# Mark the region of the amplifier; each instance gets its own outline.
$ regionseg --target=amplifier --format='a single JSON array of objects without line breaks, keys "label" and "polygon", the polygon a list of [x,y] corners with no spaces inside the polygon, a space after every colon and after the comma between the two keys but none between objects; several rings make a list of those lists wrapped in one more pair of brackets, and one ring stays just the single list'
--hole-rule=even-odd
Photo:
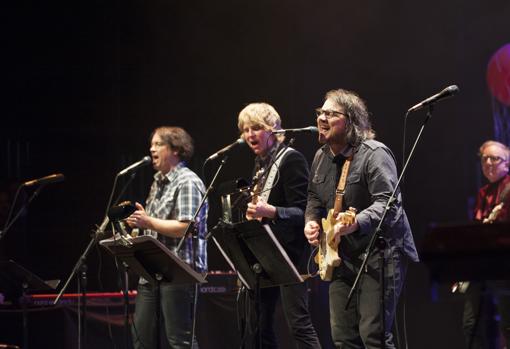
[{"label": "amplifier", "polygon": [[207,283],[201,284],[199,288],[200,293],[207,294],[214,294],[233,293],[237,292],[239,286],[237,280],[237,273],[233,271],[210,271],[207,275],[206,279]]}]

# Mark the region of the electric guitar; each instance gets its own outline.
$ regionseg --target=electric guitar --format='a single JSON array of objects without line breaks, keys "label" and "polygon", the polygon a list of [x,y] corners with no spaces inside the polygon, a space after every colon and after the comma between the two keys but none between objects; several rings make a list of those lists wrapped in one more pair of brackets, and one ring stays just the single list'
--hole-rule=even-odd
[{"label": "electric guitar", "polygon": [[[265,171],[263,167],[256,172],[256,173],[252,180],[252,183],[256,183],[251,191],[251,203],[255,205],[258,201],[259,195],[263,189],[261,181],[262,178],[261,178]],[[263,219],[261,217],[257,218],[253,218],[252,216],[246,215],[246,220],[250,220],[256,219],[260,221]]]},{"label": "electric guitar", "polygon": [[483,219],[483,223],[493,223],[496,219],[503,208],[504,206],[504,202],[501,202],[501,203],[495,206],[492,210],[487,218]]},{"label": "electric guitar", "polygon": [[335,240],[334,233],[334,227],[336,223],[349,224],[353,224],[356,216],[356,208],[351,207],[346,211],[341,213],[337,220],[338,213],[333,209],[329,210],[327,218],[322,218],[322,225],[323,231],[320,236],[318,252],[315,257],[315,261],[318,265],[319,269],[319,274],[322,280],[326,281],[330,281],[332,277],[333,269],[341,264],[341,259],[338,255],[338,248],[340,241],[340,236]]},{"label": "electric guitar", "polygon": [[504,207],[505,202],[510,191],[510,186],[508,183],[502,190],[500,196],[499,194],[499,199],[500,203],[494,207],[493,208],[487,218],[483,219],[483,223],[494,223],[498,217],[501,211]]}]

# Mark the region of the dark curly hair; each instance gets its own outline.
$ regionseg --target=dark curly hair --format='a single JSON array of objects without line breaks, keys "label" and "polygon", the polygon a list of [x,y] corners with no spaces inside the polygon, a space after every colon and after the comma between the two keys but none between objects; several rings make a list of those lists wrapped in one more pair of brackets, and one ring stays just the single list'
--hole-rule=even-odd
[{"label": "dark curly hair", "polygon": [[325,100],[330,99],[343,108],[348,118],[346,138],[347,143],[355,146],[365,140],[375,138],[375,133],[372,128],[368,111],[365,103],[362,98],[354,92],[343,89],[338,89],[327,92]]},{"label": "dark curly hair", "polygon": [[152,133],[150,139],[151,141],[155,134],[158,134],[161,138],[172,150],[176,150],[180,159],[188,161],[193,155],[194,151],[194,142],[190,135],[183,129],[179,127],[167,126],[162,126],[155,129]]}]

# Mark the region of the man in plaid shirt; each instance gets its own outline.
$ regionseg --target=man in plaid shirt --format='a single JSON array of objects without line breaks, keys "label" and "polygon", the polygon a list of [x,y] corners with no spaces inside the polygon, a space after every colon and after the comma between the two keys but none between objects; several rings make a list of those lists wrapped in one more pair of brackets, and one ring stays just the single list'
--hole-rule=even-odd
[{"label": "man in plaid shirt", "polygon": [[[200,203],[205,191],[204,185],[199,177],[185,166],[185,160],[191,158],[193,151],[193,139],[180,127],[159,127],[152,133],[150,152],[156,173],[144,208],[141,204],[136,203],[137,210],[126,220],[130,226],[144,229],[144,233],[156,237],[198,272],[207,272],[206,237],[207,232],[207,204],[202,208],[195,221],[195,228],[197,233],[196,245],[194,249],[191,237],[187,237],[182,247],[177,251],[177,246]],[[194,287],[190,285],[174,285],[162,283],[160,289],[160,305],[156,304],[156,289],[141,278],[139,284],[133,326],[133,340],[135,348],[156,348],[156,342],[156,308],[160,307],[167,340],[171,348],[190,348],[192,321],[192,306],[194,298]]]}]

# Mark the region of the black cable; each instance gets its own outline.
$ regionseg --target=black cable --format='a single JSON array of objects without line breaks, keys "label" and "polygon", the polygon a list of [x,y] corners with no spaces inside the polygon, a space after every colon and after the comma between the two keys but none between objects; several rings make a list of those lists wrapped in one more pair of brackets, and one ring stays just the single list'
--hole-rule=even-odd
[{"label": "black cable", "polygon": [[[406,284],[404,281],[401,292],[402,313],[403,331],[404,344],[406,349],[408,348],[407,328],[406,319],[407,317],[406,310]],[[404,117],[403,129],[402,144],[402,166],[404,166],[406,159],[406,142],[407,120],[410,113],[408,109]],[[402,177],[400,188],[401,197],[402,205],[403,210],[403,201],[405,185],[405,177]],[[399,314],[395,313],[395,318],[394,320],[397,333],[398,346],[400,347],[400,336],[398,330],[399,324],[397,316]],[[405,269],[407,273],[407,266]],[[397,308],[397,303],[395,305]]]},{"label": "black cable", "polygon": [[[96,249],[98,256],[98,265],[97,278],[100,292],[104,292],[104,285],[103,285],[101,277],[103,264],[102,257],[100,251],[99,245],[97,243],[96,245]],[[113,337],[113,333],[111,325],[110,316],[110,308],[108,303],[105,305],[107,325],[108,329],[108,333],[109,339],[114,349],[117,347]],[[117,269],[118,269],[117,262],[116,258],[114,258]]]},{"label": "black cable", "polygon": [[311,262],[312,258],[314,258],[316,254],[317,252],[318,254],[318,246],[316,246],[311,252],[309,258],[308,256],[307,269],[307,275],[309,278],[313,278],[319,275],[319,270],[317,267],[317,269],[313,274],[310,272]]},{"label": "black cable", "polygon": [[[11,227],[17,220],[25,211],[32,201],[38,196],[41,191],[45,186],[45,184],[42,184],[35,190],[23,206],[21,207],[12,220],[6,220],[6,223],[3,230],[0,231],[0,240],[4,237],[7,232]],[[11,210],[13,210],[15,204],[15,200],[11,206]],[[18,191],[19,192],[24,185],[23,184],[19,186]],[[15,197],[16,200],[18,196],[18,192]]]},{"label": "black cable", "polygon": [[[409,113],[409,111],[405,113],[404,119],[403,130],[402,149],[402,167],[405,163],[406,157],[405,158],[406,150],[406,134],[407,124],[407,120]],[[403,179],[402,177],[401,192],[403,192],[402,188],[405,181],[404,177]]]},{"label": "black cable", "polygon": [[194,289],[194,294],[192,304],[193,302],[192,317],[192,328],[191,332],[190,349],[194,348],[193,347],[193,343],[195,338],[196,318],[197,311],[198,295],[198,283],[196,283]]}]

